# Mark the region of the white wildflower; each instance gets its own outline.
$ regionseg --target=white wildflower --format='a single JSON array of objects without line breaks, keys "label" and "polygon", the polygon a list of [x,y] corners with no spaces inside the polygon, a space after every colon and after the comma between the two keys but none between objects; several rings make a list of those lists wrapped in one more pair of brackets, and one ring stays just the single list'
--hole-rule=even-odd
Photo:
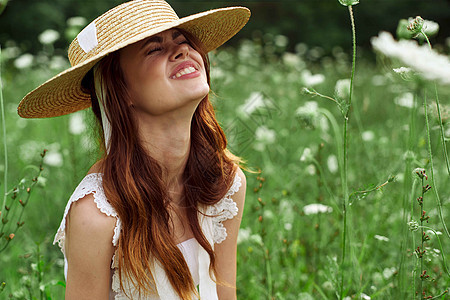
[{"label": "white wildflower", "polygon": [[285,223],[284,226],[285,230],[288,231],[292,230],[292,224],[290,223]]},{"label": "white wildflower", "polygon": [[412,71],[411,68],[403,67],[399,67],[401,68],[394,68],[393,70],[395,73],[403,75],[406,74],[410,73]]},{"label": "white wildflower", "polygon": [[389,57],[399,59],[404,64],[420,73],[421,76],[429,80],[437,80],[444,84],[450,84],[450,61],[448,57],[437,53],[429,49],[428,45],[419,46],[416,41],[406,40],[396,41],[389,32],[381,32],[378,37],[373,37],[371,40],[374,49]]},{"label": "white wildflower", "polygon": [[300,43],[295,46],[296,53],[302,56],[302,55],[306,54],[306,53],[308,50],[308,45],[307,45],[304,43]]},{"label": "white wildflower", "polygon": [[265,209],[263,215],[264,219],[268,219],[270,220],[274,218],[274,214],[271,210]]},{"label": "white wildflower", "polygon": [[59,39],[60,35],[58,32],[52,29],[48,29],[44,31],[38,36],[38,40],[39,40],[41,44],[46,45],[52,44],[57,40]]},{"label": "white wildflower", "polygon": [[311,87],[319,84],[324,82],[325,78],[326,77],[322,74],[318,74],[312,75],[312,73],[308,70],[304,70],[301,74],[301,79],[304,85],[308,87]]},{"label": "white wildflower", "polygon": [[313,158],[313,156],[310,148],[306,147],[303,152],[300,158],[300,161],[304,162],[311,161]]},{"label": "white wildflower", "polygon": [[10,59],[15,58],[19,55],[21,51],[19,47],[15,46],[11,46],[4,49],[2,49],[2,57],[5,59]]},{"label": "white wildflower", "polygon": [[83,17],[77,16],[76,17],[72,17],[67,20],[67,25],[69,26],[73,26],[82,27],[86,25],[87,24],[87,20]]},{"label": "white wildflower", "polygon": [[27,54],[23,54],[16,59],[15,58],[14,65],[17,69],[24,69],[30,67],[32,64],[34,57],[32,54],[26,53]]},{"label": "white wildflower", "polygon": [[251,229],[249,228],[241,228],[240,230],[239,228],[237,242],[239,244],[248,240],[250,240],[249,239],[251,235]]},{"label": "white wildflower", "polygon": [[361,293],[360,296],[361,299],[365,300],[369,300],[372,298],[364,293]]},{"label": "white wildflower", "polygon": [[379,235],[375,235],[374,238],[380,241],[388,242],[389,240],[389,238],[384,236]]},{"label": "white wildflower", "polygon": [[260,92],[252,92],[249,97],[245,100],[244,104],[240,106],[237,108],[237,112],[243,116],[243,117],[247,117],[251,115],[252,113],[258,109],[267,105],[271,106],[270,105],[270,101],[264,98],[263,94]]},{"label": "white wildflower", "polygon": [[301,67],[303,64],[303,62],[299,56],[293,53],[287,52],[285,52],[282,57],[282,59],[285,65],[292,67]]},{"label": "white wildflower", "polygon": [[362,140],[367,142],[370,141],[374,140],[375,136],[375,135],[373,131],[365,131],[363,132],[362,133]]},{"label": "white wildflower", "polygon": [[[429,235],[435,235],[435,231],[431,230],[427,230],[426,233]],[[437,236],[438,235],[442,235],[442,232],[438,231],[436,231]]]},{"label": "white wildflower", "polygon": [[400,106],[408,108],[412,108],[414,105],[414,96],[412,93],[408,92],[399,96],[394,99],[394,103]]},{"label": "white wildflower", "polygon": [[409,228],[410,231],[417,231],[419,229],[419,225],[417,221],[411,220],[413,221],[408,222],[407,224]]},{"label": "white wildflower", "polygon": [[276,35],[274,38],[274,44],[279,47],[283,48],[287,46],[288,44],[288,38],[286,36],[282,35]]},{"label": "white wildflower", "polygon": [[298,294],[297,299],[300,300],[314,300],[314,299],[310,294],[305,292],[302,292]]},{"label": "white wildflower", "polygon": [[256,140],[265,144],[271,144],[275,142],[276,136],[275,131],[270,129],[263,125],[264,126],[259,126],[256,130],[255,134],[256,138]]},{"label": "white wildflower", "polygon": [[64,263],[65,265],[64,259],[60,258],[59,258],[55,260],[55,264],[60,267],[63,268],[64,268]]},{"label": "white wildflower", "polygon": [[328,157],[327,162],[327,166],[330,172],[334,174],[338,171],[338,161],[336,155],[332,154]]},{"label": "white wildflower", "polygon": [[279,215],[282,216],[283,216],[283,220],[290,223],[294,221],[295,217],[294,208],[291,201],[284,199],[280,201],[279,208]]},{"label": "white wildflower", "polygon": [[315,204],[310,204],[303,207],[303,212],[304,210],[305,215],[311,215],[321,213],[331,213],[333,210],[333,208],[322,204],[317,204],[317,203]]},{"label": "white wildflower", "polygon": [[322,284],[322,288],[328,291],[332,291],[334,287],[333,286],[332,282],[328,281],[326,281]]},{"label": "white wildflower", "polygon": [[336,82],[335,88],[335,92],[338,97],[342,99],[346,99],[349,97],[350,93],[350,79],[341,79]]},{"label": "white wildflower", "polygon": [[44,158],[44,163],[50,166],[57,167],[61,167],[63,164],[63,158],[61,153],[54,151],[48,151]]},{"label": "white wildflower", "polygon": [[394,267],[390,267],[392,268],[385,268],[383,271],[383,276],[386,280],[392,277],[397,271],[398,270]]},{"label": "white wildflower", "polygon": [[313,164],[309,164],[306,168],[306,173],[312,176],[316,174],[316,168]]},{"label": "white wildflower", "polygon": [[428,37],[433,36],[437,34],[439,30],[439,24],[433,21],[429,20],[424,20],[423,28],[422,29],[424,32]]},{"label": "white wildflower", "polygon": [[82,112],[78,112],[70,115],[69,124],[69,132],[75,135],[78,135],[85,131],[86,127],[85,123],[84,122],[83,114]]},{"label": "white wildflower", "polygon": [[310,49],[308,53],[309,58],[313,60],[316,60],[323,56],[324,52],[324,50],[320,47],[314,47]]},{"label": "white wildflower", "polygon": [[51,58],[49,65],[50,68],[56,70],[60,70],[64,69],[68,67],[68,63],[67,59],[61,56],[56,55]]},{"label": "white wildflower", "polygon": [[252,235],[251,235],[249,239],[250,241],[260,245],[263,245],[263,241],[261,236],[258,234],[254,234]]},{"label": "white wildflower", "polygon": [[304,105],[297,108],[296,113],[299,116],[309,118],[313,118],[318,117],[319,113],[319,107],[317,102],[313,101],[306,101]]}]

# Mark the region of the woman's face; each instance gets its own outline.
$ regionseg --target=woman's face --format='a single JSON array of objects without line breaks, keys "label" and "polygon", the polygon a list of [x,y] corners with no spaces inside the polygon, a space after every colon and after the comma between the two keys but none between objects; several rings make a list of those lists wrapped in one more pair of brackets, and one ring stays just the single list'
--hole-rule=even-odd
[{"label": "woman's face", "polygon": [[175,29],[171,29],[138,42],[120,50],[120,65],[124,73],[125,79],[131,98],[131,102],[138,112],[157,116],[187,106],[196,106],[209,92],[205,67],[201,55],[191,45],[181,32]]}]

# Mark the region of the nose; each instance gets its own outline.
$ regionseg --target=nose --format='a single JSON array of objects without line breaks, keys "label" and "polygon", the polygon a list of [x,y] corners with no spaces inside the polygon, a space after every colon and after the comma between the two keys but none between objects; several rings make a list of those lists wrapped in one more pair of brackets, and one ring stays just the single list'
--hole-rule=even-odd
[{"label": "nose", "polygon": [[170,54],[170,59],[173,61],[186,58],[188,55],[189,57],[189,48],[187,44],[183,43],[184,44],[178,44],[173,47],[173,51],[171,55]]}]

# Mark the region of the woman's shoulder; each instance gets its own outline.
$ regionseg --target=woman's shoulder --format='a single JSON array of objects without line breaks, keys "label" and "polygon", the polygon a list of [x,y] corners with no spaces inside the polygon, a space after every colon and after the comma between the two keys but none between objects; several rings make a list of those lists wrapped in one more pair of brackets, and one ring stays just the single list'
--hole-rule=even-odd
[{"label": "woman's shoulder", "polygon": [[80,199],[72,203],[72,204],[67,217],[67,225],[66,234],[76,236],[82,241],[86,242],[91,241],[95,244],[95,240],[101,237],[108,237],[109,243],[114,234],[114,229],[116,225],[116,218],[113,217],[104,213],[100,210],[93,194],[88,194]]},{"label": "woman's shoulder", "polygon": [[[237,165],[236,166],[235,176],[233,184],[235,187],[234,191],[233,189],[233,194],[234,193],[238,192],[241,188],[241,186],[244,190],[246,187],[246,177],[244,173],[241,168]],[[233,188],[233,186],[231,187]]]},{"label": "woman's shoulder", "polygon": [[104,160],[102,159],[93,164],[87,173],[87,175],[97,173],[102,173],[102,165]]},{"label": "woman's shoulder", "polygon": [[65,252],[65,238],[69,223],[72,223],[75,227],[80,228],[79,224],[83,224],[91,228],[92,234],[105,234],[114,231],[113,244],[116,244],[120,225],[118,219],[118,215],[107,199],[103,189],[101,168],[99,161],[90,168],[87,174],[80,182],[68,200],[60,226],[55,237],[54,243],[58,242],[63,252]]}]

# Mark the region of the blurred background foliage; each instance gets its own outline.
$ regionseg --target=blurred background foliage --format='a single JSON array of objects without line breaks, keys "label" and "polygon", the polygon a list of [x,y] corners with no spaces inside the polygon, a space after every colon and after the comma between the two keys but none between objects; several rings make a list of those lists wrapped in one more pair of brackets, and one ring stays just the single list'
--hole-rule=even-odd
[{"label": "blurred background foliage", "polygon": [[[169,1],[180,16],[222,6],[243,5],[252,9],[252,18],[245,28],[224,47],[210,53],[212,97],[219,121],[227,135],[230,150],[248,161],[250,168],[261,168],[265,182],[253,174],[247,174],[247,197],[238,245],[238,299],[335,299],[341,250],[342,216],[339,202],[342,196],[337,158],[339,138],[330,120],[342,118],[334,102],[302,93],[304,87],[313,88],[325,95],[344,97],[339,83],[349,79],[351,67],[351,35],[348,12],[337,0],[279,1]],[[445,220],[450,220],[450,188],[444,162],[434,99],[434,83],[410,79],[406,81],[391,68],[404,66],[381,57],[375,62],[369,39],[383,29],[395,33],[399,19],[420,15],[440,24],[440,32],[431,39],[434,48],[447,54],[450,46],[450,0],[372,0],[361,0],[361,4],[354,7],[359,50],[349,135],[349,185],[352,192],[370,189],[394,175],[396,179],[385,188],[353,198],[348,221],[352,265],[342,271],[348,276],[346,295],[352,299],[400,299],[413,298],[418,280],[417,261],[413,255],[416,245],[412,240],[419,237],[420,232],[410,232],[405,224],[414,201],[414,220],[421,214],[415,199],[420,192],[411,171],[417,167],[429,169],[423,95],[428,97],[432,147],[434,152],[436,187],[441,196]],[[72,115],[46,119],[22,119],[17,114],[17,104],[24,95],[47,79],[67,68],[66,51],[68,44],[88,22],[123,1],[49,0],[10,0],[0,17],[1,73],[6,114],[6,139],[9,155],[8,186],[16,185],[22,178],[33,176],[29,165],[39,166],[41,150],[48,149],[43,171],[24,216],[25,223],[7,250],[0,255],[0,282],[7,282],[0,299],[64,299],[63,261],[61,252],[52,242],[68,199],[89,168],[98,158],[93,116],[89,109]],[[449,262],[449,240],[443,236],[434,199],[427,195],[425,202],[430,218],[429,226],[439,231],[444,244],[441,249],[432,234],[425,265],[433,279],[426,283],[427,294],[437,295],[450,285],[450,276],[445,276],[439,251],[443,249]],[[449,107],[450,86],[438,86],[446,141],[450,138]],[[311,212],[305,208],[319,205],[327,207],[325,212]],[[1,160],[0,174],[6,169]],[[0,0],[0,13],[5,0]]]},{"label": "blurred background foliage", "polygon": [[[168,0],[180,17],[210,9],[236,5],[242,5],[251,9],[252,16],[250,21],[247,25],[229,45],[235,43],[241,38],[249,38],[256,33],[284,34],[291,41],[290,48],[294,47],[296,43],[302,42],[311,46],[321,46],[328,54],[335,45],[348,49],[351,44],[351,37],[348,33],[349,19],[346,10],[336,4],[337,0],[297,0],[255,1],[251,0],[231,1],[220,1]],[[41,48],[37,36],[46,29],[52,29],[58,31],[62,37],[55,43],[55,47],[65,49],[74,36],[67,32],[66,20],[75,16],[83,16],[89,22],[105,11],[125,1],[117,0],[103,0],[97,1],[79,0],[75,1],[67,0],[14,0],[9,2],[0,19],[0,44],[4,45],[9,40],[15,41],[22,50],[34,54]],[[395,32],[396,27],[399,19],[420,15],[424,18],[439,23],[441,32],[433,43],[444,44],[444,38],[450,36],[450,0],[394,0],[384,0],[368,1],[362,0],[363,5],[355,6],[356,24],[358,31],[359,46],[369,47],[369,39],[381,30]]]}]

